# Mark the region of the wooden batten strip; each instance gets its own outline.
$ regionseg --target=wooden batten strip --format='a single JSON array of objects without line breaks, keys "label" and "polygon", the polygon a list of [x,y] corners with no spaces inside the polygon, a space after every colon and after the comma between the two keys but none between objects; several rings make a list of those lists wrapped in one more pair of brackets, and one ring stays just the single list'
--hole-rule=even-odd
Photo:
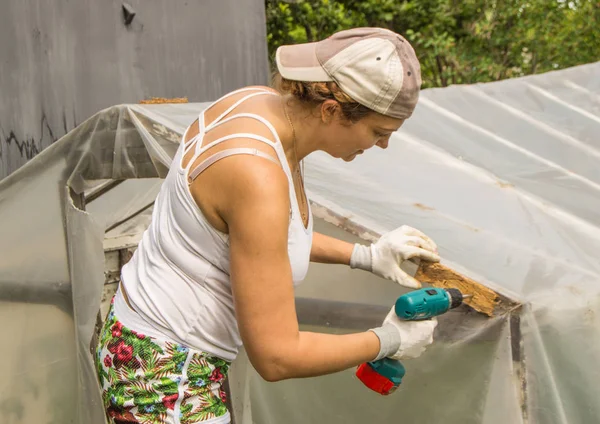
[{"label": "wooden batten strip", "polygon": [[[519,306],[519,302],[509,298],[475,281],[440,263],[435,264],[422,261],[415,276],[418,281],[435,287],[446,288],[457,288],[464,294],[469,294],[473,296],[463,302],[475,310],[490,317],[500,314]],[[379,239],[381,235],[358,223],[350,217],[343,216],[316,202],[310,201],[313,215],[369,242],[373,242]]]}]

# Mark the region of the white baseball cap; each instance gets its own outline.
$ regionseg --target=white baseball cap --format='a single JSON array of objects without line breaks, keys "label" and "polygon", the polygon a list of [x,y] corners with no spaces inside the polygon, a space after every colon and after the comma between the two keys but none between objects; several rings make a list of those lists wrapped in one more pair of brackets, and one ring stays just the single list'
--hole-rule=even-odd
[{"label": "white baseball cap", "polygon": [[296,81],[319,82],[335,81],[342,90],[356,101],[372,110],[391,117],[402,119],[410,117],[417,103],[421,84],[420,65],[413,48],[405,38],[395,32],[381,28],[371,28],[367,27],[340,31],[321,41],[310,43],[282,46],[277,49],[276,61],[279,72],[283,78]]}]

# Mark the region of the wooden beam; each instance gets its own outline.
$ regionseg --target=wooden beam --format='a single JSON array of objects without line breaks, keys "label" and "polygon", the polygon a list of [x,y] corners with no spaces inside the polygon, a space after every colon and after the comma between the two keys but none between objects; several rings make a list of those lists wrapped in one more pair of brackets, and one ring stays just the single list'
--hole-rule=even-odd
[{"label": "wooden beam", "polygon": [[105,231],[105,233],[107,233],[121,225],[142,213],[148,209],[154,206],[155,201],[153,200],[152,202],[146,205],[129,215],[125,218],[115,223],[108,227]]},{"label": "wooden beam", "polygon": [[[422,261],[415,276],[417,280],[435,287],[448,288],[457,288],[464,294],[469,294],[474,296],[464,302],[475,310],[490,317],[495,315],[502,314],[519,306],[519,302],[509,298],[475,281],[440,263],[435,264]],[[313,215],[350,233],[368,242],[376,242],[381,235],[358,223],[350,217],[341,215],[316,202],[310,201]]]},{"label": "wooden beam", "polygon": [[435,287],[446,288],[456,288],[465,294],[471,294],[473,297],[463,302],[476,310],[488,316],[492,316],[501,309],[510,308],[514,306],[508,299],[469,278],[462,275],[450,268],[438,263],[432,263],[422,262],[415,276],[418,281],[429,284]]},{"label": "wooden beam", "polygon": [[120,179],[115,180],[110,180],[95,189],[91,191],[88,195],[84,196],[84,200],[85,204],[88,204],[105,194],[125,181],[126,180]]}]

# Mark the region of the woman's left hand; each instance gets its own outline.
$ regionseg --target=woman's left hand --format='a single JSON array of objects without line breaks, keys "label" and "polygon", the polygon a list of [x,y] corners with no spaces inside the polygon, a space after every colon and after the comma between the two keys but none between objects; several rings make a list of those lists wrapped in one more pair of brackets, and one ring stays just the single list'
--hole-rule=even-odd
[{"label": "woman's left hand", "polygon": [[370,271],[379,276],[394,281],[403,286],[411,288],[420,288],[422,284],[404,271],[401,267],[402,263],[408,260],[416,258],[431,262],[439,262],[440,258],[437,251],[437,246],[430,238],[420,231],[408,226],[402,226],[385,234],[375,243],[369,246],[355,244],[350,263],[351,267]]}]

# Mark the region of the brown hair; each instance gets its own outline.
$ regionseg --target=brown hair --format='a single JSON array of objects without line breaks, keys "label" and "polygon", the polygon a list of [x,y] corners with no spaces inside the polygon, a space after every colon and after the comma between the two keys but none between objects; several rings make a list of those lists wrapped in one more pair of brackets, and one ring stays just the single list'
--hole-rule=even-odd
[{"label": "brown hair", "polygon": [[282,77],[278,71],[274,71],[272,79],[272,87],[282,94],[291,94],[303,104],[314,106],[319,104],[327,100],[335,100],[340,104],[342,112],[345,118],[352,122],[356,122],[365,117],[374,111],[357,102],[340,89],[336,82],[310,82],[289,80]]}]

